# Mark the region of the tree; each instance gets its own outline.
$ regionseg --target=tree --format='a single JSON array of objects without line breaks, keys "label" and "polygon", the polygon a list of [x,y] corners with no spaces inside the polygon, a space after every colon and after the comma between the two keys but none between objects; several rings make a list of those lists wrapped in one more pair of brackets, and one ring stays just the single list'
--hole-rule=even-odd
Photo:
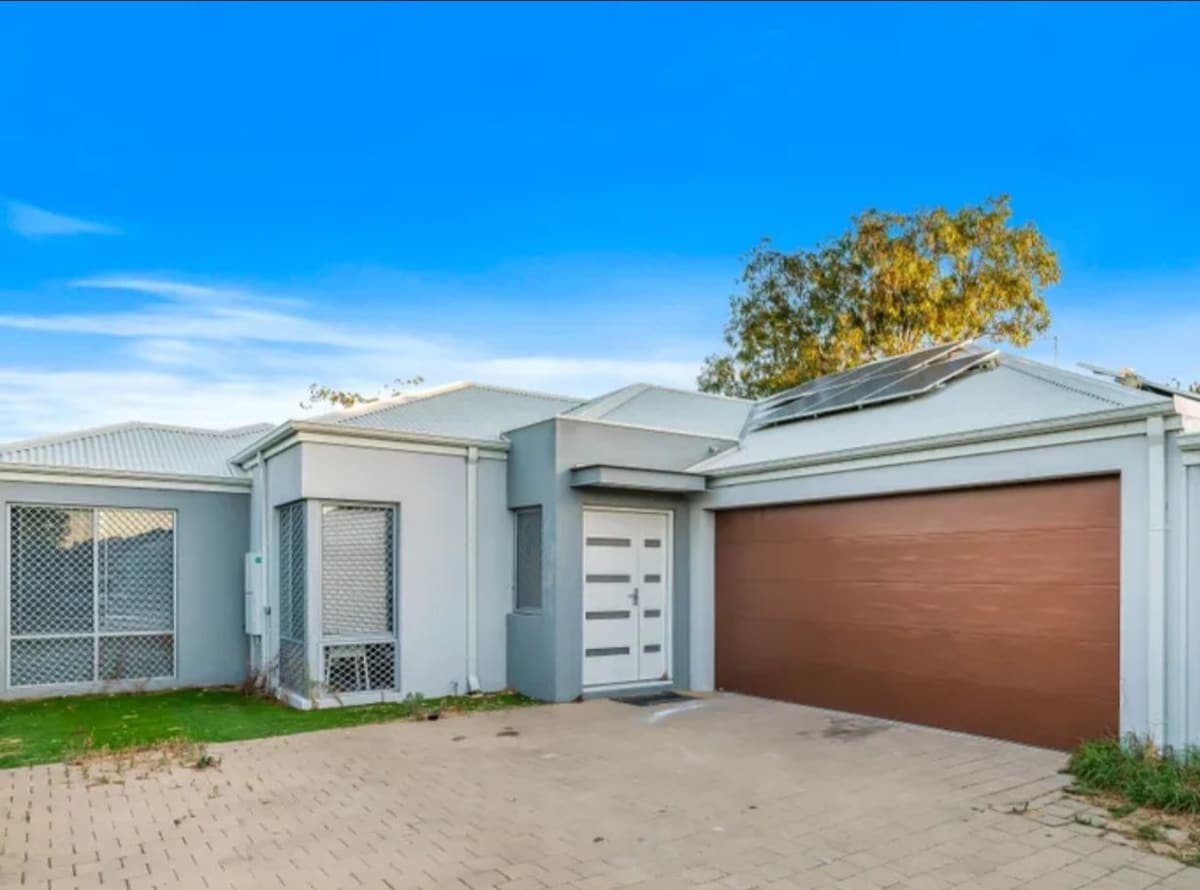
[{"label": "tree", "polygon": [[377,401],[381,398],[394,397],[403,394],[406,390],[421,384],[425,378],[419,376],[408,378],[397,378],[383,387],[381,393],[369,396],[355,391],[341,390],[313,382],[308,389],[308,398],[300,402],[300,407],[306,411],[321,404],[325,404],[344,409]]},{"label": "tree", "polygon": [[1042,293],[1061,277],[1056,255],[1033,224],[1012,225],[1009,197],[1002,196],[951,212],[941,208],[904,215],[870,209],[852,219],[852,227],[836,239],[796,253],[780,252],[766,239],[748,254],[741,280],[745,292],[731,297],[731,316],[723,332],[728,354],[708,356],[697,383],[702,391],[756,398],[869,361],[937,343],[979,338],[1025,346],[1049,327],[1050,317]]}]

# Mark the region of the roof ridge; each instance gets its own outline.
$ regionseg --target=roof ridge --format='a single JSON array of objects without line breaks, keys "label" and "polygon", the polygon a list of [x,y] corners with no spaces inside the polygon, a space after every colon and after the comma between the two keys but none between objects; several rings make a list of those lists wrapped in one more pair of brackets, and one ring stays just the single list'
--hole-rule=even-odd
[{"label": "roof ridge", "polygon": [[644,384],[648,387],[671,392],[708,398],[725,400],[748,404],[753,404],[755,400],[736,396],[732,396],[721,393],[712,393],[699,390],[695,390],[650,383],[652,384]]},{"label": "roof ridge", "polygon": [[1113,405],[1123,405],[1122,401],[1115,397],[1115,392],[1111,396],[1105,391],[1117,386],[1122,393],[1142,395],[1146,403],[1167,398],[1140,389],[1136,389],[1088,377],[1082,374],[1055,367],[1018,355],[1001,352],[1001,362],[1016,371],[1038,379],[1057,387]]},{"label": "roof ridge", "polygon": [[108,424],[0,443],[0,454],[74,441],[86,440],[123,431],[143,429],[188,434],[218,438],[232,438],[254,432],[270,430],[273,426],[268,423],[258,423],[223,429],[172,424],[149,421],[131,420]]},{"label": "roof ridge", "polygon": [[587,401],[576,397],[463,380],[440,385],[416,392],[403,393],[354,406],[348,409],[331,412],[307,419],[308,422],[336,424],[344,420],[364,417],[412,402],[422,401],[467,389],[476,389],[524,396],[551,401],[569,401],[578,404]]}]

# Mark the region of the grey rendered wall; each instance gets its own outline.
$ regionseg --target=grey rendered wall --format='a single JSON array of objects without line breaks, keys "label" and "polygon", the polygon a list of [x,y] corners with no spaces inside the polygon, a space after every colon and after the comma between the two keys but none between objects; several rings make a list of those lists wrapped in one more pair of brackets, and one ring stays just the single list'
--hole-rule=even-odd
[{"label": "grey rendered wall", "polygon": [[[201,686],[238,683],[246,676],[248,652],[243,627],[243,558],[249,539],[249,493],[203,492],[42,483],[0,482],[0,507],[4,532],[0,536],[0,587],[5,620],[0,621],[0,652],[7,652],[7,601],[9,562],[8,507],[15,503],[27,503],[171,509],[177,511],[177,645],[178,675],[174,683],[153,685]],[[24,690],[9,693],[6,657],[0,661],[0,695],[26,694]]]},{"label": "grey rendered wall", "polygon": [[1148,721],[1147,583],[1149,523],[1147,475],[1148,457],[1144,423],[1129,428],[1123,437],[1063,444],[1005,443],[997,446],[1008,450],[943,456],[925,454],[901,464],[855,469],[851,466],[804,469],[803,474],[735,484],[715,482],[715,487],[692,501],[691,525],[694,541],[692,568],[692,681],[694,688],[711,689],[714,681],[713,588],[713,511],[742,506],[820,500],[1118,472],[1121,477],[1121,731],[1146,732]]},{"label": "grey rendered wall", "polygon": [[583,694],[582,675],[582,571],[583,511],[588,506],[660,509],[673,513],[672,678],[674,685],[686,688],[690,681],[689,513],[685,497],[651,493],[576,489],[570,486],[570,470],[577,466],[600,463],[659,469],[680,469],[728,446],[728,441],[561,418],[510,433],[512,448],[509,458],[509,506],[515,508],[540,504],[543,512],[543,603],[540,612],[514,612],[509,619],[509,681],[515,688],[543,699],[570,701]]},{"label": "grey rendered wall", "polygon": [[554,595],[555,577],[557,493],[559,481],[556,465],[556,421],[552,419],[508,433],[511,444],[507,465],[508,508],[513,509],[540,505],[542,512],[542,609],[530,611],[511,611],[507,616],[507,677],[509,686],[539,699],[554,700],[556,696],[555,600]]},{"label": "grey rendered wall", "polygon": [[[401,692],[432,696],[467,690],[466,588],[467,466],[465,455],[420,453],[400,450],[311,443],[303,443],[283,453],[299,452],[301,496],[307,499],[346,500],[391,504],[399,506],[399,609]],[[481,456],[479,464],[479,618],[480,681],[486,689],[504,686],[503,623],[496,617],[501,608],[507,608],[511,553],[510,524],[492,525],[505,506],[498,482],[503,473],[503,462]]]}]

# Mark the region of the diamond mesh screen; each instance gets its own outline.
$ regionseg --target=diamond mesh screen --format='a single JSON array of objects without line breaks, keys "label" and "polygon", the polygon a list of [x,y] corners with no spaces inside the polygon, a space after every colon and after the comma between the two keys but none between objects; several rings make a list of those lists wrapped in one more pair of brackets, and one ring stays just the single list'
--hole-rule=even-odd
[{"label": "diamond mesh screen", "polygon": [[[174,626],[174,541],[173,514],[165,511],[123,510],[101,510],[99,514],[98,567],[100,632],[171,631]],[[124,676],[157,676],[161,674],[128,674]]]},{"label": "diamond mesh screen", "polygon": [[170,634],[147,635],[142,634],[129,636],[101,636],[99,642],[99,660],[100,678],[104,680],[169,677],[174,674],[174,637]]},{"label": "diamond mesh screen", "polygon": [[308,672],[306,660],[306,648],[302,642],[280,639],[279,666],[280,681],[283,687],[304,694],[308,693]]},{"label": "diamond mesh screen", "polygon": [[39,639],[12,639],[11,644],[11,662],[10,685],[15,687],[48,684],[85,683],[94,680],[94,637]]},{"label": "diamond mesh screen", "polygon": [[322,532],[322,627],[325,636],[347,636],[392,633],[394,629],[394,536],[393,508],[327,505],[323,507]]},{"label": "diamond mesh screen", "polygon": [[279,659],[280,681],[284,687],[303,693],[307,692],[309,674],[306,663],[306,539],[305,502],[298,502],[279,508],[280,623],[280,650]]},{"label": "diamond mesh screen", "polygon": [[10,630],[13,635],[91,633],[94,628],[94,510],[31,506],[13,506],[10,516],[11,572],[10,591]]},{"label": "diamond mesh screen", "polygon": [[10,514],[10,681],[13,687],[174,676],[175,565],[174,558],[174,512],[168,511],[14,505]]},{"label": "diamond mesh screen", "polygon": [[326,688],[333,693],[388,690],[395,688],[395,643],[379,643],[327,645],[324,649],[326,676]]}]

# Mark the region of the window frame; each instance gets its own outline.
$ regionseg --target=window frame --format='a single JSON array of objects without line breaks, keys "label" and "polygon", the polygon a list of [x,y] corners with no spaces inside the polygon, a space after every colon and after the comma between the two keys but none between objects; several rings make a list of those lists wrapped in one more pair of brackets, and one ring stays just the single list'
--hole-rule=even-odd
[{"label": "window frame", "polygon": [[[544,512],[541,504],[535,504],[513,509],[513,563],[512,604],[514,612],[522,614],[541,614],[544,609]],[[520,522],[522,515],[537,515],[537,548],[538,566],[536,594],[536,605],[522,604],[520,585],[522,575],[521,571]]]},{"label": "window frame", "polygon": [[[357,696],[376,696],[399,691],[401,687],[401,640],[402,624],[401,601],[401,506],[400,502],[307,498],[305,502],[313,504],[317,520],[317,570],[309,580],[310,604],[309,625],[313,638],[315,675],[323,685],[327,674],[327,654],[329,649],[343,646],[389,644],[393,647],[393,682],[390,688],[338,693],[341,698]],[[325,521],[327,508],[354,508],[386,511],[390,518],[392,577],[390,595],[392,622],[392,632],[341,635],[327,634],[325,630]]]},{"label": "window frame", "polygon": [[[24,690],[50,690],[58,692],[89,691],[136,686],[172,685],[179,682],[179,598],[179,510],[174,507],[93,503],[22,501],[7,502],[3,514],[3,548],[8,564],[5,576],[3,601],[4,657],[4,688]],[[13,565],[14,557],[12,543],[13,512],[22,508],[29,509],[91,511],[92,577],[92,595],[93,617],[91,630],[85,633],[14,634],[12,626]],[[166,514],[170,516],[172,543],[171,552],[172,620],[170,629],[110,631],[101,631],[99,614],[100,592],[100,515],[105,512],[137,512]],[[92,639],[92,679],[41,683],[14,683],[12,669],[13,641],[32,639],[88,639]],[[172,658],[171,673],[152,676],[105,678],[101,676],[100,640],[104,638],[165,636],[169,634],[171,638]]]}]

